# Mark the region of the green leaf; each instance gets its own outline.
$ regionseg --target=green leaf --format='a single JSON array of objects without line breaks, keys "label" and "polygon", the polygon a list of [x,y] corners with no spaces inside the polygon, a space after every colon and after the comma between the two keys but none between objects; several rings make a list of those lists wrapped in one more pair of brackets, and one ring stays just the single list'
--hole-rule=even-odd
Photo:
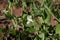
[{"label": "green leaf", "polygon": [[41,40],[41,39],[37,34],[36,37],[35,36],[34,40]]},{"label": "green leaf", "polygon": [[17,31],[13,29],[10,29],[10,33],[13,35],[16,35],[17,33]]},{"label": "green leaf", "polygon": [[27,30],[25,31],[28,31],[30,33],[36,32],[35,31],[34,27],[29,27],[25,29]]},{"label": "green leaf", "polygon": [[44,40],[45,36],[44,37],[44,33],[42,33],[38,36],[41,38],[43,39],[41,40]]},{"label": "green leaf", "polygon": [[44,21],[42,17],[38,17],[41,23],[44,23]]},{"label": "green leaf", "polygon": [[33,24],[35,29],[35,30],[39,30],[40,27],[38,23],[34,20]]},{"label": "green leaf", "polygon": [[56,26],[56,31],[55,29],[57,35],[58,33],[60,36],[60,24],[59,24],[57,25]]},{"label": "green leaf", "polygon": [[14,18],[13,15],[12,16],[9,12],[5,14],[8,19],[13,19]]}]

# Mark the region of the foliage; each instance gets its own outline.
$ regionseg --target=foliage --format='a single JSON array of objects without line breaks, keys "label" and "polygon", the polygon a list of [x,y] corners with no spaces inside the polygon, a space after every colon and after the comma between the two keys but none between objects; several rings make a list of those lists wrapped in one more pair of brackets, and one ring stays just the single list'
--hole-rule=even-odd
[{"label": "foliage", "polygon": [[[8,5],[6,9],[5,7],[2,11],[0,8],[0,33],[4,35],[3,38],[1,35],[0,40],[10,40],[8,39],[13,40],[60,40],[60,28],[59,30],[60,26],[60,10],[58,6],[56,6],[53,0],[5,0],[9,3],[6,4]],[[4,25],[5,26],[2,25],[3,23]]]}]

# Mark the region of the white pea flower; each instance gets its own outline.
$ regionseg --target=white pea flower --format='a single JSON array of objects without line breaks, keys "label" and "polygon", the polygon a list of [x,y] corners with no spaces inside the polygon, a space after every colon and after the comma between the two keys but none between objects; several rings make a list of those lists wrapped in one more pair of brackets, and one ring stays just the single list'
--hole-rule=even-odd
[{"label": "white pea flower", "polygon": [[30,24],[28,23],[33,22],[32,18],[30,18],[32,17],[28,15],[27,18],[27,24]]}]

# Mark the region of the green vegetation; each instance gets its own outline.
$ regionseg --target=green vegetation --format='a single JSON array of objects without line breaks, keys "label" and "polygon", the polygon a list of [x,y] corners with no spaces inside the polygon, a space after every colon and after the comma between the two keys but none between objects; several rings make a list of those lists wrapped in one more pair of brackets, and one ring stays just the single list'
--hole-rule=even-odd
[{"label": "green vegetation", "polygon": [[[60,14],[59,3],[57,4],[52,0],[1,0],[0,3],[0,40],[60,40]],[[4,6],[7,5],[6,7]]]}]

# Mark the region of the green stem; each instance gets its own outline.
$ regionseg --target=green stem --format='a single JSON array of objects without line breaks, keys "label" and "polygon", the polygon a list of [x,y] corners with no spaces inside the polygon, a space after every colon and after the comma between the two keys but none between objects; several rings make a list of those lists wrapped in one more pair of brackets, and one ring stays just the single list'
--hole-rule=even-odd
[{"label": "green stem", "polygon": [[44,7],[48,10],[49,14],[50,14],[55,17],[55,19],[59,22],[60,22],[58,18],[56,18],[54,14],[51,12],[50,8],[47,7],[49,6],[44,5]]}]

